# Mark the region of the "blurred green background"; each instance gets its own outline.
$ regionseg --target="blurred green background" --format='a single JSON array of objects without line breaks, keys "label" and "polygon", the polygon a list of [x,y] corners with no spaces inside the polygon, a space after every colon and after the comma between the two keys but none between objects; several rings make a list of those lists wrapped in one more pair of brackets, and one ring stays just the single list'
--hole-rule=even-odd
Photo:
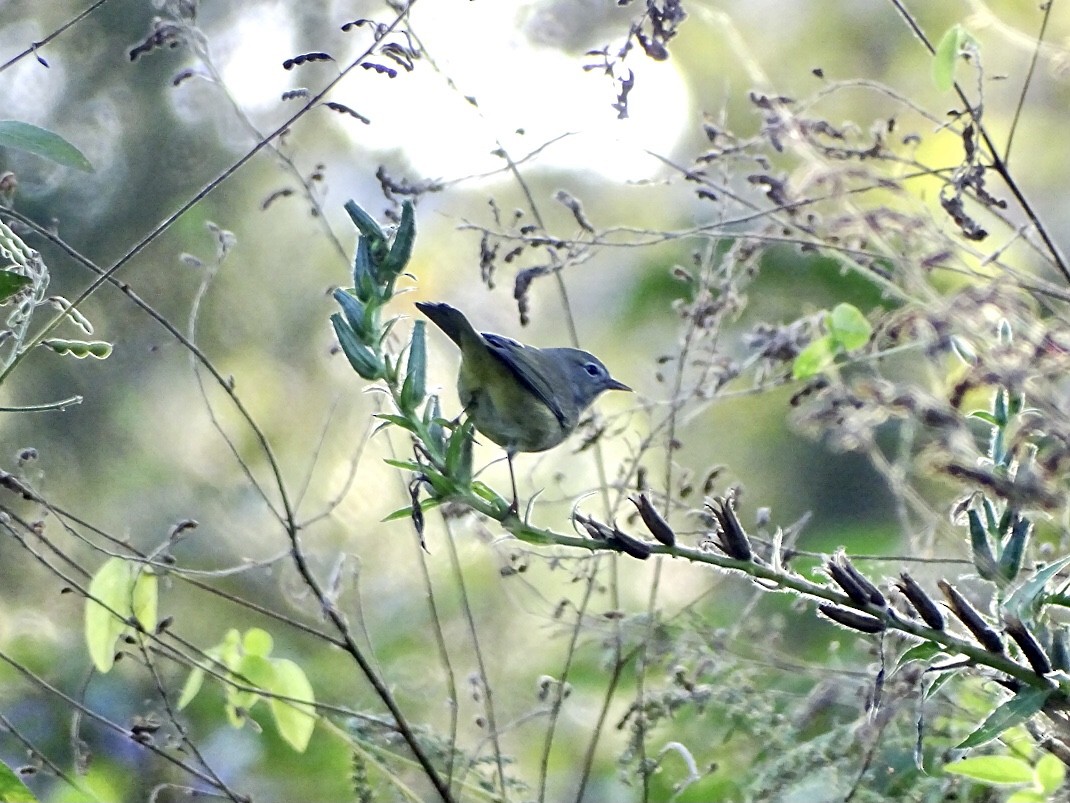
[{"label": "blurred green background", "polygon": [[[419,198],[413,277],[393,311],[413,317],[412,299],[443,299],[465,310],[476,326],[544,346],[568,340],[561,294],[551,277],[534,282],[531,326],[521,328],[508,272],[536,266],[536,251],[499,266],[493,290],[479,278],[480,226],[495,229],[491,197],[506,222],[531,193],[550,231],[563,238],[583,234],[554,193],[567,189],[598,230],[679,231],[718,220],[724,209],[700,198],[669,164],[687,165],[707,147],[702,119],[749,137],[762,125],[748,91],[804,98],[841,79],[880,81],[939,116],[954,102],[931,85],[928,56],[888,2],[693,2],[664,63],[629,55],[635,78],[628,120],[616,120],[614,84],[585,52],[621,42],[640,4],[422,0],[411,11],[412,42],[427,54],[394,78],[358,68],[329,95],[372,121],[313,108],[271,149],[263,149],[125,266],[117,276],[183,332],[204,281],[194,340],[237,390],[270,441],[307,528],[302,534],[317,571],[341,576],[341,603],[414,722],[446,727],[447,697],[433,642],[420,562],[427,560],[460,687],[461,743],[486,749],[466,678],[476,669],[439,520],[434,516],[425,557],[407,521],[380,522],[407,502],[404,477],[381,461],[411,450],[399,434],[367,436],[382,403],[332,350],[330,288],[347,283],[354,233],[341,205],[351,198],[382,220],[388,207],[375,172],[442,187]],[[81,149],[97,169],[86,176],[13,150],[0,152],[0,166],[19,178],[15,206],[105,268],[301,106],[279,96],[301,86],[314,92],[371,42],[369,29],[339,30],[348,19],[393,19],[381,3],[257,2],[201,5],[194,23],[204,38],[129,59],[163,10],[143,1],[111,0],[39,51],[0,72],[1,114],[55,130]],[[184,518],[200,525],[173,550],[181,566],[209,571],[212,585],[321,627],[321,617],[287,562],[285,533],[238,465],[212,417],[263,484],[269,469],[255,438],[211,380],[203,398],[187,351],[110,285],[81,307],[115,352],[105,362],[34,353],[0,388],[0,406],[40,404],[77,394],[84,402],[62,411],[0,415],[0,469],[22,472],[52,503],[149,552]],[[686,709],[650,742],[684,741],[705,769],[748,766],[760,749],[731,713],[776,718],[822,684],[824,667],[864,665],[873,657],[815,617],[706,569],[669,563],[660,569],[666,652],[707,651],[725,666],[709,705]],[[715,490],[742,483],[745,524],[764,506],[781,526],[812,512],[799,546],[891,554],[909,548],[886,485],[862,458],[832,452],[790,430],[787,388],[763,394],[737,393],[698,407],[677,433],[674,479],[700,486],[711,466],[725,465]],[[597,245],[562,274],[581,343],[638,392],[598,402],[612,423],[601,443],[611,481],[664,411],[671,389],[658,358],[678,352],[681,322],[673,306],[687,291],[670,273],[708,245],[699,238],[649,238],[651,245]],[[519,558],[528,570],[503,576],[518,549],[478,522],[452,523],[506,746],[529,779],[544,737],[535,680],[560,673],[570,631],[553,610],[580,593],[575,556]],[[294,755],[261,712],[264,734],[227,726],[218,689],[206,687],[186,715],[194,738],[226,781],[258,800],[349,800],[350,756],[339,739],[320,727],[306,755]],[[80,628],[83,602],[21,548],[5,543],[0,564],[0,646],[57,686],[75,695],[89,668]],[[585,693],[566,704],[551,764],[549,800],[572,795],[603,687],[614,610],[624,611],[628,643],[640,642],[654,566],[622,561],[619,599],[596,595],[572,682]],[[185,639],[208,648],[229,628],[269,627],[279,654],[301,662],[323,702],[379,710],[349,661],[317,641],[174,579],[165,579],[161,608]],[[1007,131],[1038,22],[1034,2],[919,3],[914,10],[931,39],[963,21],[982,43],[986,116],[995,132]],[[881,302],[875,290],[826,260],[775,247],[764,255],[744,312],[719,341],[725,354],[744,355],[740,337],[758,321],[783,323],[847,299],[864,310]],[[1016,143],[1018,177],[1053,220],[1066,205],[1067,162],[1052,141],[1067,109],[1066,51],[1045,51]],[[564,531],[572,501],[598,484],[593,455],[573,444],[517,461],[523,498],[541,489],[536,521]],[[88,782],[102,800],[143,799],[154,784],[183,778],[126,740],[85,725],[94,755]],[[65,704],[1,669],[0,710],[60,763],[70,759]],[[88,684],[86,702],[120,723],[156,707],[151,680],[130,660]],[[8,0],[0,17],[0,62],[52,32],[78,10],[73,3]],[[614,727],[631,697],[624,693],[610,711],[588,800],[635,796],[616,769],[628,732]],[[905,110],[891,96],[858,88],[822,100],[820,114],[863,129]],[[52,245],[27,233],[50,267],[53,291],[72,299],[93,278]],[[457,414],[452,346],[431,332],[432,374],[449,416]],[[22,502],[24,515],[43,518],[48,536],[91,571],[102,559],[41,509]],[[681,798],[706,801],[733,793],[732,771],[720,771]],[[914,119],[927,159],[957,147]],[[312,173],[320,216],[299,193],[264,202]],[[283,60],[307,51],[328,51],[336,61],[285,71]],[[59,783],[31,780],[43,800],[83,799]],[[236,243],[220,266],[209,222],[234,234]],[[666,471],[663,443],[643,460],[658,490]],[[656,778],[652,799],[667,799],[685,771]],[[826,712],[828,733],[852,719],[853,702]],[[0,739],[0,756],[12,766],[26,760],[18,742]],[[495,461],[484,477],[506,494],[505,466]],[[187,670],[164,662],[164,681],[177,691]],[[524,187],[493,152],[501,147],[517,162]],[[1065,42],[1069,26],[1057,14],[1049,42]],[[40,459],[16,469],[17,452],[37,448]],[[481,466],[500,456],[482,445]]]}]

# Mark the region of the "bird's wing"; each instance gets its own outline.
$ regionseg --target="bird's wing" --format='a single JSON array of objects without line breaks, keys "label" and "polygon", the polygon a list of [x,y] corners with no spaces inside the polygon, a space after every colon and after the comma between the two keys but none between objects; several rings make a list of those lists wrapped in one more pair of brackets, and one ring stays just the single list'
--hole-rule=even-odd
[{"label": "bird's wing", "polygon": [[531,390],[553,413],[563,428],[568,426],[567,418],[559,403],[555,399],[553,389],[548,380],[544,377],[536,375],[531,371],[526,369],[516,357],[516,352],[527,347],[509,338],[494,333],[482,333],[484,339],[488,345],[491,352],[501,360],[527,388]]}]

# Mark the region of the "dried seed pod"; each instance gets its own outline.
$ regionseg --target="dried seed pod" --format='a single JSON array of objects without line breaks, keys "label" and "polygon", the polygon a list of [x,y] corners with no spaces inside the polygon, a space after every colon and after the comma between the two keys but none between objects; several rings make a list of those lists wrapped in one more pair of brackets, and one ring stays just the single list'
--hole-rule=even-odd
[{"label": "dried seed pod", "polygon": [[840,565],[834,560],[829,560],[826,565],[826,571],[831,578],[850,598],[854,602],[860,605],[865,605],[869,603],[869,596],[865,589],[855,581],[853,577]]},{"label": "dried seed pod", "polygon": [[934,630],[943,631],[946,625],[945,617],[936,604],[907,572],[903,571],[900,576],[900,580],[896,585],[908,600],[927,625]]},{"label": "dried seed pod", "polygon": [[1004,654],[1004,645],[997,632],[991,628],[973,606],[952,586],[945,580],[939,580],[938,585],[945,597],[953,613],[970,631],[986,650],[998,654]]},{"label": "dried seed pod", "polygon": [[870,603],[882,607],[887,607],[887,601],[884,595],[877,586],[854,567],[845,552],[840,550],[836,556],[835,560],[847,573],[857,585],[863,589]]},{"label": "dried seed pod", "polygon": [[575,520],[581,524],[592,539],[602,541],[610,540],[613,536],[613,532],[610,528],[598,521],[577,512],[574,516]]},{"label": "dried seed pod", "polygon": [[1051,671],[1052,667],[1047,655],[1038,641],[1018,617],[1008,614],[1004,618],[1004,626],[1005,630],[1019,646],[1023,654],[1034,670],[1040,675],[1045,675]]},{"label": "dried seed pod", "polygon": [[645,493],[641,493],[638,499],[630,496],[630,501],[635,505],[647,529],[659,542],[668,546],[674,546],[676,542],[675,533],[666,521],[657,511]]},{"label": "dried seed pod", "polygon": [[734,499],[731,495],[716,499],[711,503],[707,503],[706,507],[713,513],[718,525],[718,538],[719,544],[726,554],[733,558],[746,561],[752,560],[753,554],[749,540],[741,525],[734,509]]},{"label": "dried seed pod", "polygon": [[835,622],[851,629],[870,634],[882,632],[885,628],[885,624],[877,618],[848,609],[829,604],[822,604],[818,606],[819,612]]},{"label": "dried seed pod", "polygon": [[649,558],[652,553],[652,549],[651,545],[641,540],[635,538],[617,529],[615,527],[609,540],[609,544],[616,547],[625,553],[635,558],[642,560]]}]

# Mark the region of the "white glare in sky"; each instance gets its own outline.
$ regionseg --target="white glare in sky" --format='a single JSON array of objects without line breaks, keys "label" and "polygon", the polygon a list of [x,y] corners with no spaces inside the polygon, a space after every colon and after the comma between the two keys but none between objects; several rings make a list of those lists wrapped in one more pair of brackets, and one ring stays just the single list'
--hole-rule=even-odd
[{"label": "white glare in sky", "polygon": [[[520,13],[527,4],[514,0],[474,3],[464,0],[428,0],[413,7],[411,27],[430,57],[417,60],[414,72],[406,72],[393,62],[377,56],[370,59],[399,70],[396,79],[357,68],[329,96],[371,120],[371,125],[324,109],[311,112],[324,124],[340,126],[359,148],[400,153],[416,172],[428,177],[451,179],[499,170],[504,163],[491,153],[503,145],[515,160],[562,135],[568,135],[539,154],[537,164],[543,168],[594,170],[613,180],[636,180],[652,176],[660,166],[645,150],[668,155],[687,122],[690,109],[688,90],[672,61],[652,62],[636,47],[627,62],[636,73],[636,86],[629,99],[630,117],[621,121],[612,107],[618,88],[601,70],[582,71],[585,57],[530,43],[522,31]],[[233,47],[226,48],[224,79],[243,107],[264,109],[297,80],[326,73],[317,69],[295,75],[282,70],[281,61],[290,56],[285,12],[268,6],[248,11],[234,28]],[[329,34],[341,65],[372,41],[365,26],[336,38]],[[396,35],[390,39],[404,45],[406,39]]]}]

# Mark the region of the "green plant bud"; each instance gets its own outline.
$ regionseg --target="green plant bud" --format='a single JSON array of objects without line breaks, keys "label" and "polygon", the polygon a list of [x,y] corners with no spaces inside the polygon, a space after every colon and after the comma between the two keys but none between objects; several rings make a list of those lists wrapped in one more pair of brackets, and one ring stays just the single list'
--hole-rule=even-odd
[{"label": "green plant bud", "polygon": [[981,521],[980,517],[975,510],[971,509],[968,513],[972,555],[974,565],[981,577],[987,580],[994,581],[998,580],[1001,576],[998,565],[992,551],[987,532]]},{"label": "green plant bud", "polygon": [[364,379],[371,380],[382,378],[383,374],[383,367],[371,350],[358,340],[356,336],[338,312],[331,315],[331,321],[340,345],[354,370]]},{"label": "green plant bud", "polygon": [[379,275],[382,279],[389,280],[401,273],[407,265],[412,254],[416,234],[414,208],[411,201],[404,201],[402,208],[401,220],[389,251],[381,262]]}]

